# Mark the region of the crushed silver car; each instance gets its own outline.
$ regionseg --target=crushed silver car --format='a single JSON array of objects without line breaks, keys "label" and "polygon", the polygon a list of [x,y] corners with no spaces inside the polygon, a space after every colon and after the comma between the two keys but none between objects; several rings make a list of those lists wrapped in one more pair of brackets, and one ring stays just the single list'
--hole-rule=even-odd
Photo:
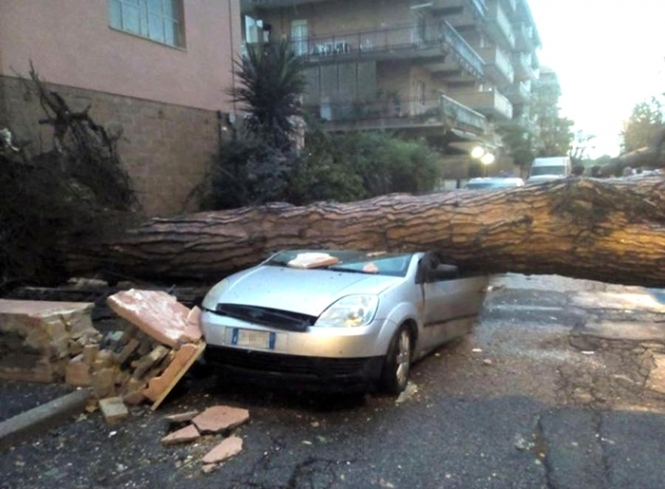
[{"label": "crushed silver car", "polygon": [[445,342],[467,334],[478,314],[486,292],[487,276],[466,274],[453,265],[441,263],[436,253],[375,253],[334,250],[291,250],[277,253],[259,265],[231,276],[215,285],[204,299],[201,321],[207,346],[205,360],[228,375],[244,380],[269,381],[288,378],[288,385],[295,387],[322,386],[327,389],[344,390],[355,388],[370,389],[377,386],[387,393],[398,394],[406,388],[412,363]]}]

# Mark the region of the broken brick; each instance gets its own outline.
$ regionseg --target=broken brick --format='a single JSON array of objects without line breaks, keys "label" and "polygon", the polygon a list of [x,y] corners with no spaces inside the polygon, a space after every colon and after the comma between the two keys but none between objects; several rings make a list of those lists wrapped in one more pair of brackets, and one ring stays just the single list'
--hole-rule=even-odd
[{"label": "broken brick", "polygon": [[92,366],[93,371],[97,371],[106,368],[112,367],[114,364],[114,358],[112,352],[105,350],[100,350],[97,354]]},{"label": "broken brick", "polygon": [[94,362],[99,351],[99,346],[95,344],[86,344],[83,348],[83,360],[87,365],[92,366]]},{"label": "broken brick", "polygon": [[183,344],[200,341],[202,334],[199,324],[188,321],[190,310],[166,292],[131,289],[127,291],[121,291],[107,298],[107,304],[120,316],[134,324],[145,333],[162,343],[176,349]]},{"label": "broken brick", "polygon": [[95,396],[99,399],[115,396],[115,370],[112,368],[104,368],[92,374],[91,382]]},{"label": "broken brick", "polygon": [[215,434],[225,430],[231,429],[244,423],[249,419],[249,412],[245,409],[226,406],[215,406],[206,409],[192,420],[202,434],[206,434],[211,433]]},{"label": "broken brick", "polygon": [[189,425],[185,427],[172,433],[161,439],[161,443],[165,445],[172,445],[194,441],[200,437],[200,433],[194,425]]},{"label": "broken brick", "polygon": [[203,464],[214,464],[222,462],[235,455],[242,450],[243,441],[242,438],[236,436],[232,436],[225,439],[205,455],[202,460]]},{"label": "broken brick", "polygon": [[83,362],[83,355],[80,354],[69,361],[65,370],[65,382],[69,385],[77,387],[86,387],[91,385],[92,381],[90,370],[90,366]]},{"label": "broken brick", "polygon": [[189,411],[187,412],[179,413],[166,416],[164,418],[167,422],[171,424],[175,424],[182,423],[190,421],[199,414],[199,411]]},{"label": "broken brick", "polygon": [[113,423],[129,417],[129,412],[121,397],[113,397],[99,400],[99,406],[105,419],[109,423]]}]

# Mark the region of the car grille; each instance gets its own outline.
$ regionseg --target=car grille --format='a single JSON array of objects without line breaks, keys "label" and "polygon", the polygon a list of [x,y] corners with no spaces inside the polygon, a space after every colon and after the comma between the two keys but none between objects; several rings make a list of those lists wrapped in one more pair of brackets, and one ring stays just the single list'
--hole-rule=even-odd
[{"label": "car grille", "polygon": [[206,360],[216,365],[233,367],[255,371],[270,373],[289,374],[322,378],[342,377],[363,375],[369,367],[371,358],[350,358],[346,359],[313,357],[267,353],[237,349],[233,348],[215,347],[208,345],[206,352]]},{"label": "car grille", "polygon": [[317,318],[309,315],[267,308],[234,304],[227,304],[219,303],[216,308],[216,313],[221,315],[230,317],[251,323],[279,329],[302,332],[315,323]]}]

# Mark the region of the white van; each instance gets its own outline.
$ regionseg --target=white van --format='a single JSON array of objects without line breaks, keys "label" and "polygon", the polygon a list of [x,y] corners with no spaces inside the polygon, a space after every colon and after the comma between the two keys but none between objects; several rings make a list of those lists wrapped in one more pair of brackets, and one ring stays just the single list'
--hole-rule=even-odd
[{"label": "white van", "polygon": [[531,183],[549,181],[570,176],[572,171],[572,163],[570,158],[566,156],[560,156],[558,157],[552,157],[536,158],[532,164],[529,177],[527,181]]}]

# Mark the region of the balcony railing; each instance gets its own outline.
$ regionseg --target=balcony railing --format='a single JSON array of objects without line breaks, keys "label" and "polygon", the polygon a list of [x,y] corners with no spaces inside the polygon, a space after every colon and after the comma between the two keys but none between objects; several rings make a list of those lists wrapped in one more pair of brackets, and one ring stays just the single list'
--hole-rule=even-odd
[{"label": "balcony railing", "polygon": [[504,92],[507,97],[514,103],[523,103],[529,100],[531,92],[528,82],[519,82],[504,88]]},{"label": "balcony railing", "polygon": [[496,29],[510,48],[514,47],[515,43],[515,38],[512,26],[506,14],[498,1],[495,1],[491,8],[490,7],[489,16],[490,20],[496,25]]},{"label": "balcony railing", "polygon": [[[514,77],[514,69],[509,56],[501,49],[496,46],[489,48],[483,48],[479,50],[486,64],[486,70],[491,77],[500,77],[503,79],[497,80],[497,84],[513,83]],[[497,71],[499,72],[497,76]]]},{"label": "balcony railing", "polygon": [[486,118],[481,114],[447,96],[443,95],[441,97],[441,108],[443,116],[453,120],[457,123],[456,126],[461,126],[466,125],[484,132],[486,128]]},{"label": "balcony railing", "polygon": [[305,57],[310,62],[338,61],[342,59],[353,59],[359,57],[369,57],[381,55],[392,56],[399,56],[400,53],[411,58],[419,56],[435,56],[450,52],[469,69],[479,76],[484,74],[484,61],[457,31],[446,20],[432,25],[424,25],[412,23],[375,30],[346,33],[338,33],[330,35],[291,39],[289,42],[296,53]]},{"label": "balcony railing", "polygon": [[386,128],[417,128],[437,126],[447,126],[479,132],[484,132],[486,128],[486,117],[447,96],[431,99],[383,98],[372,101],[345,101],[333,103],[324,103],[306,106],[306,110],[339,127],[347,124],[368,129],[381,127]]},{"label": "balcony railing", "polygon": [[442,28],[444,39],[447,45],[452,48],[453,53],[457,54],[462,60],[469,64],[478,75],[482,76],[484,73],[484,61],[476,51],[471,46],[447,21],[443,21]]}]

